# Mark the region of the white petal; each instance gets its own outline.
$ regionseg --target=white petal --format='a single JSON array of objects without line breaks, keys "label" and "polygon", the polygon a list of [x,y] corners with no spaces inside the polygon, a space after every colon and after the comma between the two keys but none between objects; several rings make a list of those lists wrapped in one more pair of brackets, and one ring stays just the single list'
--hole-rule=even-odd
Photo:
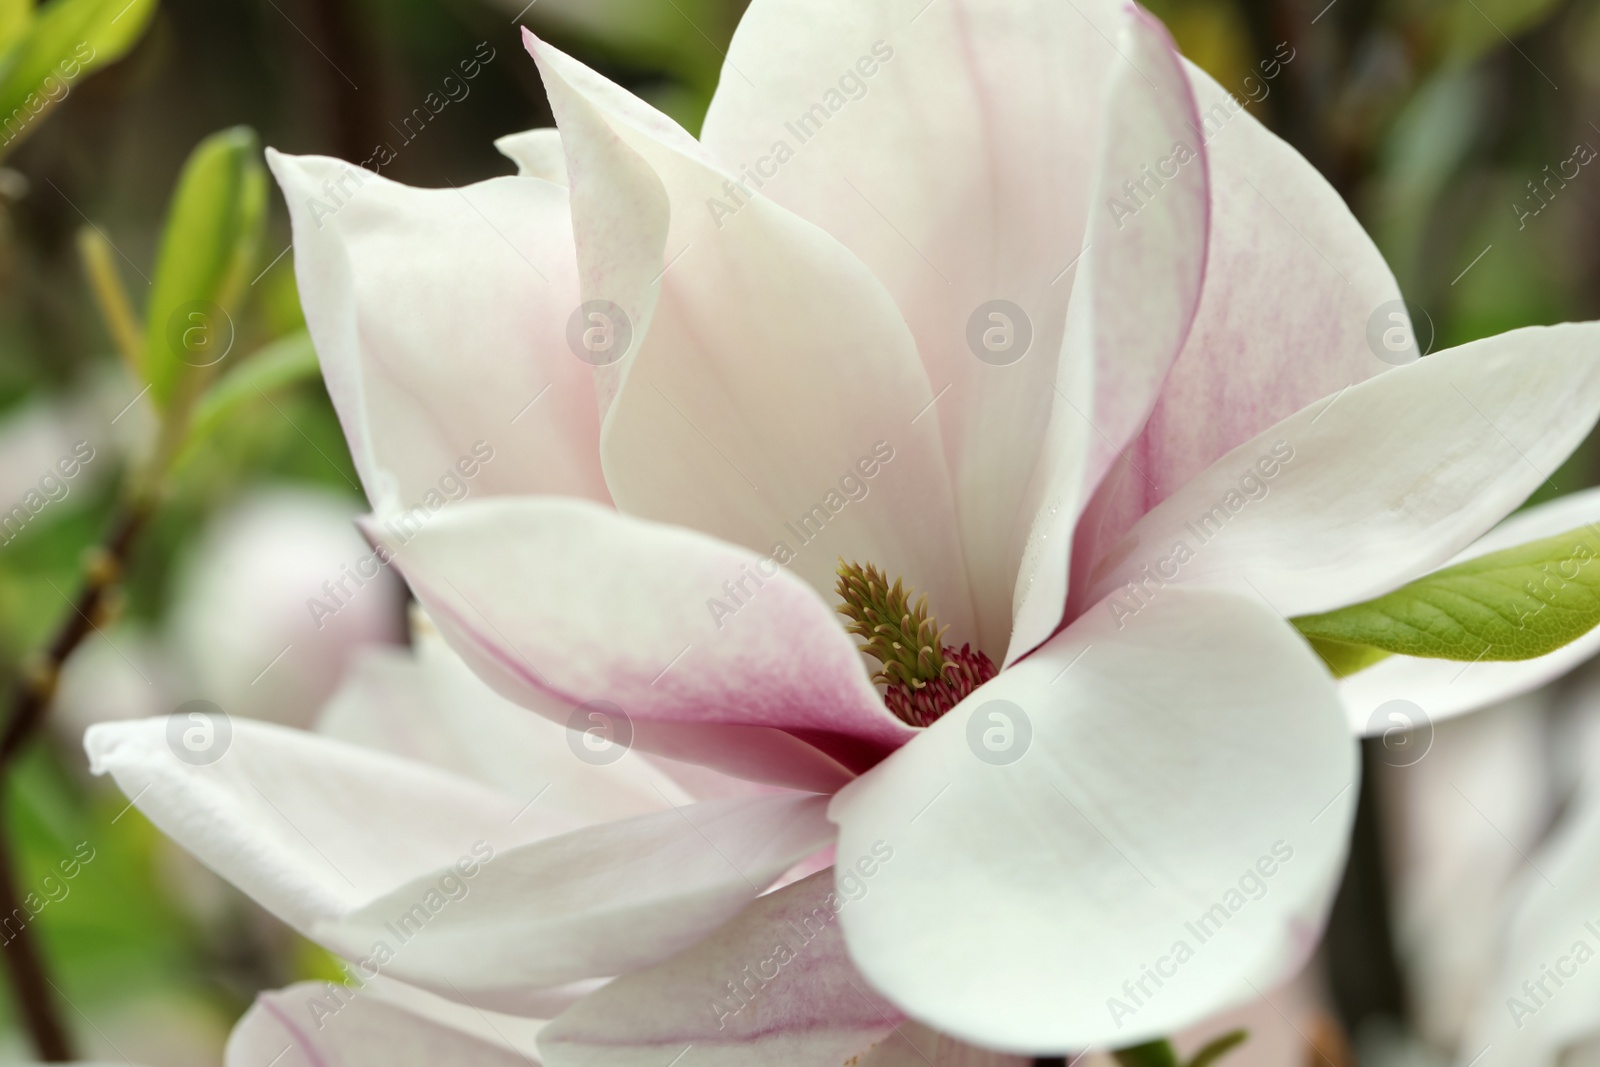
[{"label": "white petal", "polygon": [[[836,795],[830,814],[840,825],[839,857],[862,856],[880,841],[893,850],[864,897],[841,916],[852,957],[872,984],[913,1017],[973,1043],[1035,1054],[1101,1045],[1120,1047],[1165,1034],[1244,1001],[1297,970],[1312,948],[1338,878],[1355,803],[1356,759],[1334,688],[1320,664],[1287,625],[1252,601],[1213,591],[1172,590],[1122,628],[1097,614],[1080,621],[982,688],[908,745]],[[1162,972],[1162,985],[1137,989],[1147,965]]]},{"label": "white petal", "polygon": [[448,995],[469,995],[491,1006],[528,1008],[527,991],[611,974],[667,956],[721,924],[729,913],[832,838],[819,798],[793,794],[705,802],[567,833],[575,820],[540,805],[538,796],[509,798],[429,767],[311,735],[241,719],[232,721],[231,744],[212,765],[181,762],[169,748],[167,718],[95,726],[84,739],[95,773],[108,773],[156,826],[285,922],[357,964],[371,959],[379,971]]},{"label": "white petal", "polygon": [[364,988],[336,987],[325,983],[303,982],[283,989],[261,993],[230,1035],[225,1054],[225,1067],[324,1067],[328,1064],[384,1064],[396,1067],[435,1067],[442,1064],[479,1067],[538,1067],[535,1041],[542,1023],[527,1018],[481,1012],[390,983],[375,983]]},{"label": "white petal", "polygon": [[495,141],[495,146],[503,155],[517,163],[519,175],[540,178],[565,187],[569,184],[559,130],[551,127],[530,130],[502,137]]},{"label": "white petal", "polygon": [[[915,1062],[947,1067],[1027,1067],[1027,1061],[977,1050],[908,1020],[869,988],[849,959],[835,917],[852,902],[834,891],[831,869],[758,899],[711,937],[652,968],[616,979],[555,1019],[541,1035],[540,1049],[550,1067],[659,1067],[693,1047],[691,1062],[707,1067],[787,1067],[791,1064],[858,1063],[863,1067],[910,1067]],[[856,882],[857,889],[870,893],[870,884]]]},{"label": "white petal", "polygon": [[[391,937],[401,937],[393,973],[443,995],[458,994],[507,1010],[522,1010],[515,991],[631,972],[681,951],[717,929],[795,863],[833,839],[821,796],[782,795],[703,802],[660,813],[602,824],[581,831],[497,851],[459,898],[452,896],[433,919],[417,908],[444,884],[436,872],[421,876],[318,931],[323,941],[357,953]],[[422,922],[425,935],[404,940],[409,915]]]},{"label": "white petal", "polygon": [[[1384,726],[1370,722],[1376,709],[1390,700],[1403,699],[1416,704],[1434,722],[1520,695],[1559,678],[1600,651],[1600,627],[1554,652],[1531,660],[1471,663],[1400,656],[1390,657],[1339,682],[1354,729],[1380,734]],[[1568,495],[1511,516],[1445,564],[1450,565],[1481,555],[1563,533],[1600,521],[1600,488]]]},{"label": "white petal", "polygon": [[[465,502],[439,517],[396,553],[399,565],[447,639],[484,679],[518,704],[549,714],[551,693],[564,701],[562,723],[577,705],[600,699],[613,702],[630,721],[638,747],[760,781],[828,792],[915,733],[888,712],[869,680],[863,660],[835,614],[810,588],[778,567],[763,568],[754,555],[688,530],[634,519],[591,504],[556,497]],[[726,607],[728,582],[744,584],[738,610]],[[392,529],[372,527],[372,536],[388,539]]]},{"label": "white petal", "polygon": [[[168,741],[169,717],[95,725],[83,739],[95,774],[110,773],[152,822],[249,895],[299,930],[343,913],[423,873],[448,868],[482,837],[501,847],[564,827],[540,811],[513,827],[511,819],[522,802],[427,767],[295,730],[234,718],[227,746],[213,763],[200,765],[179,761]],[[225,744],[219,726],[211,743]]]},{"label": "white petal", "polygon": [[613,763],[595,765],[575,758],[565,720],[570,704],[551,709],[549,718],[520,707],[494,692],[434,633],[419,633],[413,651],[385,650],[358,659],[317,726],[324,735],[440,767],[511,796],[529,798],[537,795],[542,806],[587,823],[641,814],[688,802],[692,797],[639,754],[626,754]]},{"label": "white petal", "polygon": [[541,1036],[540,1050],[551,1067],[659,1067],[693,1044],[695,1061],[708,1067],[776,1067],[796,1063],[842,1063],[892,1034],[905,1018],[871,991],[849,960],[836,919],[844,900],[833,893],[833,873],[829,869],[757,900],[710,937],[650,969],[616,979],[552,1021]]},{"label": "white petal", "polygon": [[[1104,107],[1126,8],[1111,0],[977,0],[937,5],[756,0],[740,22],[701,136],[731,172],[756,175],[761,195],[820,225],[852,251],[886,287],[906,319],[939,401],[920,422],[939,420],[955,486],[963,546],[975,597],[982,645],[999,663],[1012,627],[1013,589],[1034,510],[1025,497],[1033,464],[1045,446],[1066,314],[1090,211],[1098,209],[1095,163],[1107,124]],[[979,357],[968,337],[1006,322],[988,318],[996,299],[1020,307],[1033,339],[1018,361]]]},{"label": "white petal", "polygon": [[1081,603],[1107,615],[1135,610],[1170,581],[1224,586],[1258,595],[1285,617],[1327,610],[1382,594],[1445,563],[1524,500],[1585,437],[1600,411],[1600,324],[1570,324],[1513,331],[1439,353],[1336,393],[1299,411],[1215,462],[1139,521],[1100,564]]},{"label": "white petal", "polygon": [[294,226],[296,270],[308,325],[367,495],[378,511],[404,510],[418,523],[461,495],[546,492],[609,500],[599,468],[599,432],[590,368],[567,346],[567,325],[579,302],[567,194],[553,184],[533,178],[503,177],[457,189],[412,189],[334,159],[288,156],[269,150],[268,159],[283,189]]},{"label": "white petal", "polygon": [[796,554],[790,568],[826,596],[832,593],[838,557],[874,563],[925,593],[956,644],[977,638],[938,423],[922,415],[935,400],[909,332],[890,296],[854,256],[829,236],[763,197],[720,216],[728,176],[680,127],[594,72],[530,37],[562,134],[573,178],[573,215],[586,299],[607,299],[626,310],[642,343],[610,370],[615,382],[601,441],[607,482],[620,510],[690,527],[761,553]]}]

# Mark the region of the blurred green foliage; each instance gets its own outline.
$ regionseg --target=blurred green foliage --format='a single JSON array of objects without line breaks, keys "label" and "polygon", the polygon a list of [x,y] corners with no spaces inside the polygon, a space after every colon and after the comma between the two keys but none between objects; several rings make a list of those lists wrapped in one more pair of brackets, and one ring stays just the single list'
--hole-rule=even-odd
[{"label": "blurred green foliage", "polygon": [[[146,373],[168,399],[182,370],[165,335],[174,308],[195,299],[227,307],[235,342],[214,389],[194,410],[203,436],[179,457],[171,492],[133,562],[126,611],[153,622],[167,611],[175,566],[208,518],[254,485],[308,482],[359,496],[335,413],[309,367],[282,203],[261,178],[256,141],[362,161],[381,143],[401,146],[385,176],[419,185],[460,184],[513,170],[491,147],[493,137],[552,121],[537,76],[516,35],[517,19],[698,131],[743,3],[735,0],[434,0],[166,0],[57,0],[37,10],[26,0],[0,2],[0,424],[41,404],[65,404],[101,390],[132,401]],[[1600,317],[1600,167],[1585,167],[1529,218],[1529,186],[1583,143],[1600,144],[1600,0],[1151,0],[1187,54],[1234,92],[1281,41],[1297,50],[1254,113],[1303,152],[1350,202],[1431,324],[1435,349],[1524,324]],[[35,885],[83,840],[97,857],[36,920],[59,983],[85,1014],[101,1022],[163,997],[204,1048],[215,1045],[256,988],[310,976],[337,978],[323,953],[263,919],[226,888],[205,908],[191,898],[206,885],[115,791],[85,778],[80,749],[65,739],[33,750],[6,785],[25,884]],[[54,505],[0,552],[0,681],[7,681],[59,621],[85,551],[99,540],[115,502],[113,478]],[[495,51],[464,97],[408,141],[395,125],[483,42]],[[95,274],[124,288],[138,327],[138,359],[96,298]],[[1546,496],[1595,483],[1594,448],[1588,445],[1540,491]],[[30,114],[8,140],[6,115]]]}]

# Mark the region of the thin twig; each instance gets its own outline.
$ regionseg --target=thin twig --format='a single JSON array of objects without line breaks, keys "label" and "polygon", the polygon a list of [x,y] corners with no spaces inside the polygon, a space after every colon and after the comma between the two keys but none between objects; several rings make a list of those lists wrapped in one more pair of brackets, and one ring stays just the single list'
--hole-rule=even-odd
[{"label": "thin twig", "polygon": [[[12,936],[0,948],[0,955],[16,996],[17,1006],[34,1044],[40,1060],[48,1063],[69,1062],[75,1059],[69,1040],[50,990],[43,964],[34,941],[31,921],[22,921]],[[10,856],[9,830],[5,823],[5,806],[0,802],[0,910],[0,914],[7,922],[15,914],[30,915],[22,905]]]},{"label": "thin twig", "polygon": [[0,773],[4,770],[41,723],[58,683],[61,670],[69,656],[93,630],[97,616],[104,610],[107,595],[120,579],[133,545],[151,512],[147,503],[133,503],[120,510],[103,545],[91,553],[83,583],[72,607],[40,661],[29,666],[14,686],[4,729],[0,736]]},{"label": "thin twig", "polygon": [[[134,545],[152,510],[148,497],[138,496],[119,510],[102,545],[91,553],[79,592],[41,659],[24,671],[13,687],[0,744],[0,788],[4,783],[4,772],[44,721],[65,662],[105,615],[108,596],[125,570]],[[65,1062],[74,1059],[30,922],[22,922],[0,950],[23,1022],[42,1062]],[[13,866],[3,798],[0,794],[0,924],[18,912],[25,915]]]}]

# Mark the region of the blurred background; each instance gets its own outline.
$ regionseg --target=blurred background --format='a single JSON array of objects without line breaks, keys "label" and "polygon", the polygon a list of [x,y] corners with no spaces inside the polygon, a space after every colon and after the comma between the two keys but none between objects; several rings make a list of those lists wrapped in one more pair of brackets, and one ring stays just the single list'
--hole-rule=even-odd
[{"label": "blurred background", "polygon": [[[130,309],[160,303],[163,272],[187,270],[179,187],[203,215],[207,179],[227,184],[229,159],[259,151],[246,132],[224,134],[181,183],[191,152],[220,131],[249,126],[264,145],[362,162],[387,149],[386,176],[417,185],[463,184],[514,170],[492,147],[494,137],[552,122],[537,75],[517,41],[519,20],[697,131],[743,3],[737,0],[392,0],[50,0],[0,1],[0,510],[27,500],[27,520],[0,531],[0,686],[54,686],[55,705],[35,737],[0,751],[0,854],[28,905],[39,963],[64,1000],[67,1038],[83,1058],[169,1065],[218,1064],[228,1029],[257,991],[308,977],[338,977],[329,960],[165,842],[117,792],[86,774],[81,731],[97,719],[166,714],[198,692],[234,713],[305,725],[331,691],[352,648],[405,638],[403,592],[377,581],[330,617],[313,621],[305,604],[367,551],[348,521],[363,505],[342,437],[304,342],[284,208],[275,188],[234,194],[222,213],[264,213],[258,240],[229,262],[246,268],[217,298],[227,345],[251,356],[255,374],[222,403],[195,408],[205,433],[172,462],[159,507],[149,508],[119,584],[85,604],[77,594],[107,561],[93,551],[126,515],[133,449],[153,431],[130,360],[138,345]],[[1311,160],[1350,203],[1388,259],[1414,309],[1419,338],[1436,349],[1524,325],[1600,317],[1600,44],[1599,0],[1150,0],[1186,52]],[[1583,671],[1557,688],[1431,735],[1428,762],[1398,769],[1371,747],[1356,848],[1325,947],[1306,983],[1321,1012],[1305,1049],[1283,1053],[1291,1063],[1451,1063],[1472,998],[1492,963],[1503,895],[1569,800],[1577,778],[1570,752],[1600,694]],[[0,982],[0,1062],[32,1058],[10,982]],[[56,678],[40,650],[81,609],[92,630]],[[1443,782],[1474,782],[1492,834],[1434,800]],[[1542,499],[1597,483],[1592,441],[1539,492]],[[1414,844],[1442,826],[1449,845],[1434,856]],[[1262,63],[1293,53],[1274,79],[1260,81]]]}]

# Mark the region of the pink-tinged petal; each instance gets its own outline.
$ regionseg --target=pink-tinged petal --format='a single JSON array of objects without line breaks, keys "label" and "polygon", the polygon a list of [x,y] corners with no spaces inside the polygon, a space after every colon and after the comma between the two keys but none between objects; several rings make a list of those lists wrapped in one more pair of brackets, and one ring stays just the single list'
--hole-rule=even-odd
[{"label": "pink-tinged petal", "polygon": [[1523,501],[1586,436],[1600,412],[1600,324],[1569,324],[1517,330],[1442,352],[1330,395],[1287,418],[1213,464],[1141,519],[1096,567],[1084,599],[1096,613],[1121,617],[1137,612],[1170,582],[1224,586],[1261,598],[1285,617],[1331,609],[1377,596],[1442,565]]},{"label": "pink-tinged petal", "polygon": [[[1207,164],[1187,75],[1166,31],[1151,17],[1131,8],[1119,49],[1127,59],[1113,67],[1106,128],[1119,132],[1103,143],[1086,237],[1068,313],[1061,379],[1057,382],[1052,424],[1023,508],[1028,536],[1015,580],[1015,627],[1005,659],[1012,663],[1054,633],[1066,608],[1072,535],[1086,487],[1091,493],[1143,425],[1192,322],[1205,270],[1209,200]],[[1141,187],[1149,201],[1133,199]]]},{"label": "pink-tinged petal", "polygon": [[[497,690],[525,707],[551,714],[551,694],[563,700],[561,722],[581,703],[606,699],[630,717],[637,746],[759,781],[829,792],[916,733],[888,712],[869,679],[864,661],[833,610],[804,582],[748,552],[692,531],[637,519],[585,502],[551,497],[464,501],[443,512],[402,546],[385,523],[368,526],[372,537],[392,542],[398,564],[450,644]],[[724,606],[742,585],[736,610]]]},{"label": "pink-tinged petal", "polygon": [[448,996],[524,1013],[549,1000],[538,991],[653,963],[700,939],[833,836],[822,798],[793,793],[692,804],[587,827],[530,797],[498,793],[430,767],[293,730],[236,718],[227,746],[213,763],[197,765],[177,758],[164,718],[93,726],[84,739],[93,772],[107,774],[156,826],[284,922],[352,962]]},{"label": "pink-tinged petal", "polygon": [[1106,124],[1105,102],[1125,6],[1113,0],[957,0],[953,3],[756,0],[739,23],[701,139],[749,188],[825,228],[855,254],[887,288],[911,329],[938,403],[918,421],[941,426],[958,504],[960,532],[978,616],[978,643],[999,663],[1007,654],[1019,566],[1033,513],[1026,498],[1035,459],[1045,450],[1067,309],[1094,190],[1096,155]]},{"label": "pink-tinged petal", "polygon": [[[863,1067],[909,1067],[914,1062],[946,1067],[1024,1067],[1025,1062],[972,1049],[910,1021],[873,991],[850,961],[838,923],[838,913],[851,906],[851,897],[836,892],[831,868],[758,899],[709,938],[656,966],[618,978],[553,1020],[540,1035],[540,1050],[549,1067],[659,1067],[693,1048],[684,1061],[707,1067],[787,1067],[792,1064],[859,1064]],[[871,891],[870,882],[857,880],[852,894]]]},{"label": "pink-tinged petal", "polygon": [[267,158],[283,190],[293,223],[296,271],[306,319],[360,477],[376,511],[410,510],[424,517],[466,486],[472,494],[557,493],[609,501],[599,464],[599,430],[589,366],[575,357],[566,340],[567,321],[577,302],[576,262],[565,190],[536,178],[500,178],[459,188],[416,190],[332,158],[287,156],[269,149]]},{"label": "pink-tinged petal", "polygon": [[[655,963],[709,936],[801,859],[832,841],[834,831],[825,818],[825,797],[791,794],[701,802],[663,812],[604,824],[496,852],[457,896],[448,898],[419,934],[396,945],[392,974],[448,997],[467,997],[479,1004],[526,1013],[522,992],[630,972]],[[430,872],[315,931],[319,939],[345,954],[370,952],[372,944],[391,940],[424,901],[441,895],[439,876]]]},{"label": "pink-tinged petal", "polygon": [[[911,1016],[975,1044],[1037,1054],[1100,1046],[1121,1047],[1166,1034],[1248,1000],[1298,969],[1310,953],[1337,882],[1355,802],[1356,752],[1334,687],[1316,657],[1281,619],[1250,600],[1215,591],[1171,590],[1122,628],[1092,612],[984,687],[832,801],[840,858],[867,856],[880,841],[894,852],[841,917],[852,958],[868,980]],[[1158,987],[1143,977],[1148,966],[1162,972]]]},{"label": "pink-tinged petal", "polygon": [[383,1064],[395,1067],[538,1067],[536,1039],[543,1022],[523,1017],[483,1012],[382,980],[363,987],[334,986],[327,983],[304,982],[279,990],[261,993],[233,1030],[225,1050],[225,1067],[327,1067],[334,1064]]},{"label": "pink-tinged petal", "polygon": [[318,734],[440,768],[514,797],[538,797],[541,808],[567,815],[584,824],[659,811],[695,799],[641,755],[631,754],[610,763],[594,764],[575,758],[563,715],[571,709],[551,697],[549,717],[533,714],[489,689],[429,626],[416,634],[413,649],[378,649],[352,661],[344,682],[317,723]]},{"label": "pink-tinged petal", "polygon": [[1205,276],[1211,195],[1206,147],[1197,134],[1201,124],[1182,60],[1162,25],[1135,8],[1124,33],[1122,49],[1129,59],[1115,68],[1107,128],[1117,132],[1104,140],[1086,243],[1069,312],[1067,344],[1085,344],[1093,353],[1095,376],[1092,415],[1097,431],[1092,441],[1088,482],[1094,486],[1143,426],[1193,321]]},{"label": "pink-tinged petal", "polygon": [[1032,1067],[1033,1058],[974,1047],[911,1020],[905,1020],[896,1030],[861,1056],[853,1067]]},{"label": "pink-tinged petal", "polygon": [[[1398,656],[1390,657],[1339,682],[1353,729],[1370,734],[1382,733],[1389,725],[1385,720],[1373,721],[1374,712],[1390,700],[1403,699],[1413,703],[1435,722],[1520,695],[1559,678],[1600,652],[1600,627],[1554,652],[1531,660],[1472,663]],[[1600,523],[1600,489],[1592,489],[1559,498],[1512,516],[1443,565],[1448,566],[1481,555]]]},{"label": "pink-tinged petal", "polygon": [[696,142],[664,116],[570,58],[529,36],[560,127],[572,185],[573,214],[585,300],[605,300],[626,310],[634,328],[631,350],[601,378],[602,398],[609,401],[601,442],[607,483],[621,511],[687,526],[763,554],[774,554],[821,593],[831,596],[838,557],[874,563],[926,593],[957,644],[977,638],[938,423],[924,414],[934,399],[910,333],[890,296],[859,260],[827,234],[764,197],[745,204],[729,218],[711,209],[731,179]]},{"label": "pink-tinged petal", "polygon": [[553,1020],[541,1034],[540,1051],[551,1067],[660,1065],[693,1044],[697,1061],[709,1067],[773,1067],[794,1063],[842,1063],[892,1034],[904,1017],[868,987],[847,956],[836,909],[844,903],[834,892],[831,868],[755,901],[707,939],[651,968],[618,978]]},{"label": "pink-tinged petal", "polygon": [[1338,194],[1307,161],[1240,107],[1240,102],[1194,65],[1188,63],[1211,173],[1211,220],[1205,285],[1194,324],[1143,433],[1126,455],[1138,472],[1124,468],[1102,487],[1079,528],[1075,576],[1105,555],[1137,519],[1223,455],[1313,401],[1388,369],[1368,344],[1368,321],[1401,296],[1386,263]]}]

